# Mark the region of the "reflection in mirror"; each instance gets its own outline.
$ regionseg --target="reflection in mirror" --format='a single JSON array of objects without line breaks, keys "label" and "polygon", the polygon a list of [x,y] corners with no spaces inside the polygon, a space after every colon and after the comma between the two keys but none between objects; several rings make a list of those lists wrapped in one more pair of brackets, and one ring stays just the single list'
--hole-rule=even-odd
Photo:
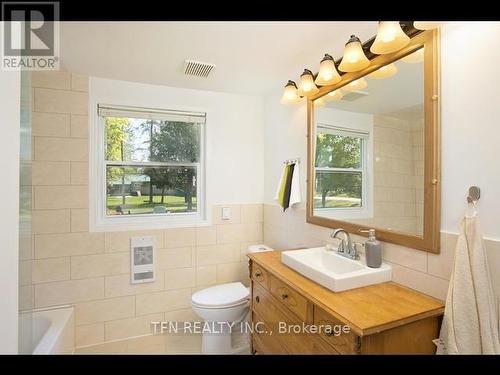
[{"label": "reflection in mirror", "polygon": [[407,56],[320,98],[321,102],[314,106],[315,135],[314,186],[314,216],[347,221],[365,226],[423,236],[424,148],[424,83],[423,48],[417,51]]}]

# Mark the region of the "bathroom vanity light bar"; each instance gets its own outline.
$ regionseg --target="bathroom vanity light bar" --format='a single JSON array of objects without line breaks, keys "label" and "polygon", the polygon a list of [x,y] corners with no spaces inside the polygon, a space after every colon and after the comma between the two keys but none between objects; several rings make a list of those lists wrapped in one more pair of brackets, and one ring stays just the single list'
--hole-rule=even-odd
[{"label": "bathroom vanity light bar", "polygon": [[[305,69],[300,78],[298,86],[290,79],[285,87],[285,91],[281,99],[281,104],[289,104],[299,102],[301,98],[312,96],[318,91],[318,86],[330,85],[332,80],[336,80],[345,73],[359,71],[369,66],[372,59],[381,54],[385,54],[392,53],[402,48],[408,44],[411,38],[421,33],[424,29],[417,29],[418,23],[413,21],[380,21],[379,24],[377,35],[362,43],[358,37],[352,34],[345,46],[343,58],[337,60],[333,59],[330,55],[326,54],[320,64],[320,70],[317,74],[313,74],[309,69]],[[437,23],[435,27],[439,27]]]}]

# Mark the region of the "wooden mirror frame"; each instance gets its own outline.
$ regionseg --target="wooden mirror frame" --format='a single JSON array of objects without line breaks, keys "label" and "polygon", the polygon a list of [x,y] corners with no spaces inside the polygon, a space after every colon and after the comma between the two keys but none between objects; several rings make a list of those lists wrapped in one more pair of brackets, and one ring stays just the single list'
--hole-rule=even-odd
[{"label": "wooden mirror frame", "polygon": [[440,84],[439,30],[418,31],[412,28],[413,35],[409,35],[411,39],[408,45],[396,52],[384,55],[370,55],[367,50],[373,41],[374,37],[362,45],[371,61],[369,67],[357,72],[341,74],[342,80],[334,85],[320,87],[318,93],[307,100],[307,156],[308,160],[306,222],[329,228],[343,228],[349,232],[359,235],[367,235],[359,232],[370,228],[367,226],[346,221],[314,216],[313,198],[314,188],[314,173],[315,147],[314,100],[323,96],[329,92],[337,89],[378,69],[383,66],[396,61],[424,47],[424,192],[423,235],[419,236],[402,232],[376,228],[377,238],[382,241],[393,243],[434,253],[439,253],[440,247]]}]

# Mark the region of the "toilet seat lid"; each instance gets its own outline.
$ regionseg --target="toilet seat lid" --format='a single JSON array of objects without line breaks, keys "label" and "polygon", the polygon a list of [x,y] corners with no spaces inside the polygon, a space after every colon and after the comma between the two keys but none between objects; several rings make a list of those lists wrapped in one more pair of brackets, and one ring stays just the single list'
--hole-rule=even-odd
[{"label": "toilet seat lid", "polygon": [[198,306],[219,307],[235,305],[249,298],[249,290],[240,282],[235,282],[233,283],[229,283],[218,285],[204,289],[193,294],[192,297],[192,302]]}]

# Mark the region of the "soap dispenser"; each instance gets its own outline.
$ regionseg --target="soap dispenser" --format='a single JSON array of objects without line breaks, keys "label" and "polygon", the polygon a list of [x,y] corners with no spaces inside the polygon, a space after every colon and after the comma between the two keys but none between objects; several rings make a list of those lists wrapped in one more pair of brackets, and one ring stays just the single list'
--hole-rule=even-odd
[{"label": "soap dispenser", "polygon": [[365,243],[365,249],[366,263],[368,267],[375,268],[379,268],[382,263],[382,244],[376,239],[375,234],[375,229],[370,229],[366,231],[360,231],[363,232],[368,233],[368,239]]}]

